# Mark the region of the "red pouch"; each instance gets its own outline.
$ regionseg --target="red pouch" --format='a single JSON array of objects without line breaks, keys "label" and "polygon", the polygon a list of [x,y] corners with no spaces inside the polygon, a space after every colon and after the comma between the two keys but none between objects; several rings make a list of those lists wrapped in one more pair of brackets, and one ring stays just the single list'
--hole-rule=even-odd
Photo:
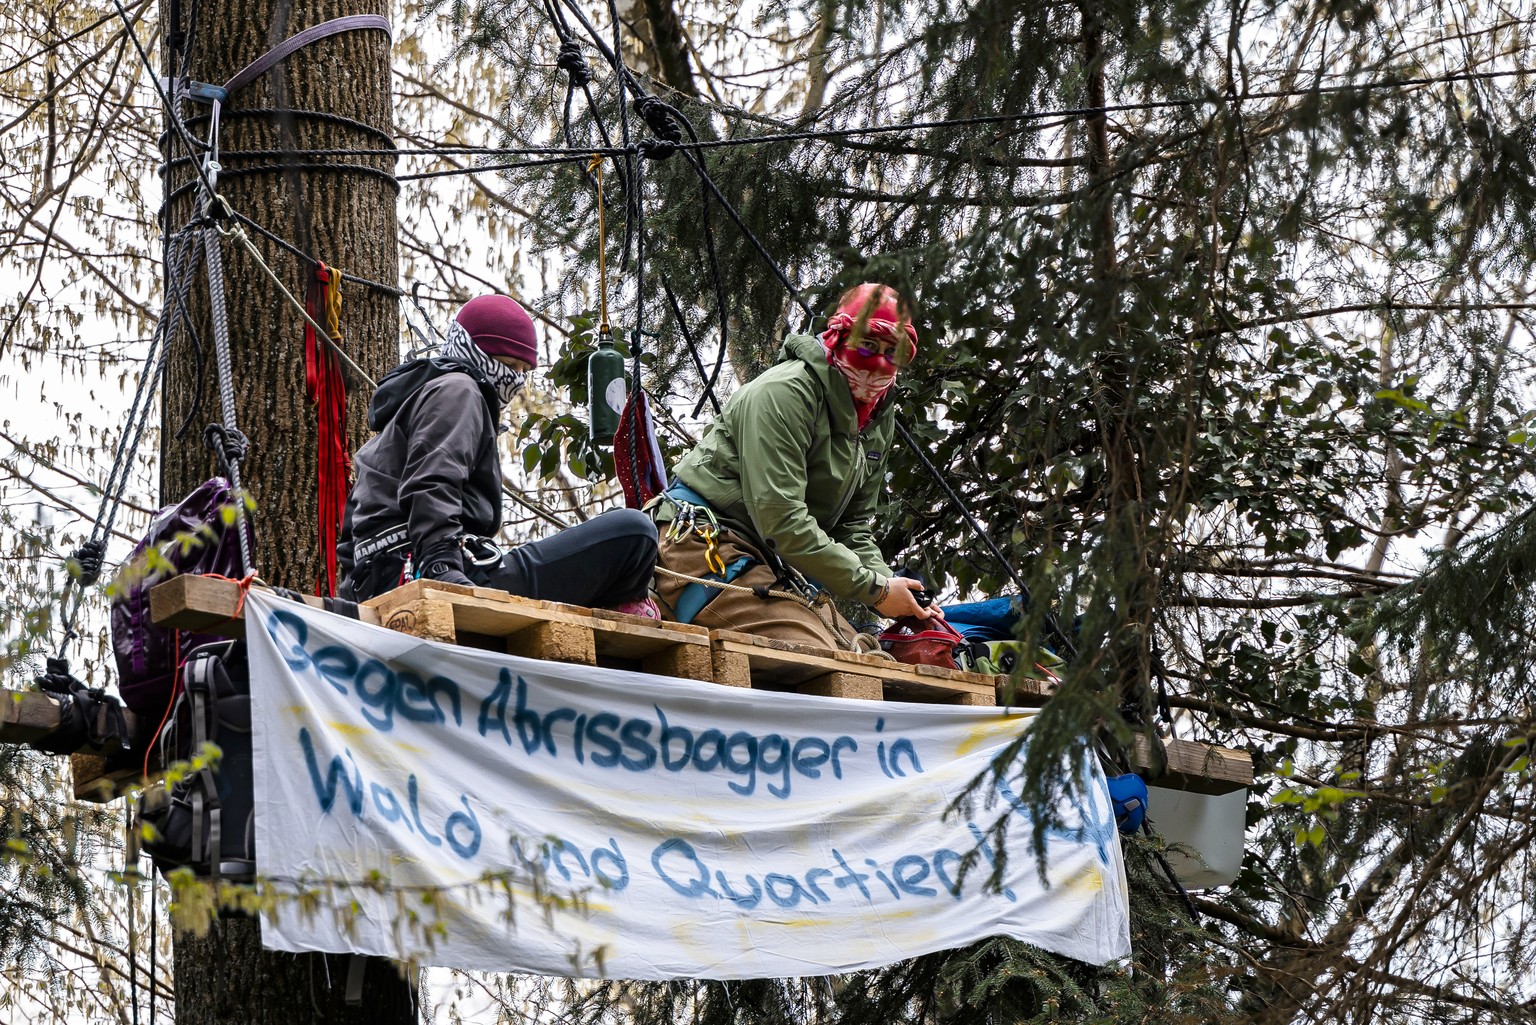
[{"label": "red pouch", "polygon": [[959,669],[955,655],[956,649],[965,642],[962,635],[941,618],[923,620],[912,617],[897,618],[880,636],[881,647],[902,663],[931,665],[949,669]]}]

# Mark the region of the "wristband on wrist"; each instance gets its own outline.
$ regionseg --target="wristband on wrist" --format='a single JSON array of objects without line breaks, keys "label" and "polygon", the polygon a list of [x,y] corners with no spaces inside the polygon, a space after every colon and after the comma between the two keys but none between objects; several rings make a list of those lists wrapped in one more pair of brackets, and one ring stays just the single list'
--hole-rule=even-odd
[{"label": "wristband on wrist", "polygon": [[877,581],[875,594],[868,604],[870,607],[877,608],[885,602],[890,594],[890,583],[888,579]]}]

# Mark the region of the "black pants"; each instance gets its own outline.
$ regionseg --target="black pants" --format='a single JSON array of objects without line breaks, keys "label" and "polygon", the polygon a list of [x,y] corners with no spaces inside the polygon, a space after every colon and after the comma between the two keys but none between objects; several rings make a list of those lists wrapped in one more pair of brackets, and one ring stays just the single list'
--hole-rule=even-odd
[{"label": "black pants", "polygon": [[588,607],[603,607],[641,599],[648,593],[658,555],[658,531],[648,516],[634,509],[617,509],[562,530],[549,538],[524,544],[506,552],[498,564],[487,566],[465,565],[465,574],[479,585],[501,589],[515,595]]},{"label": "black pants", "polygon": [[[658,531],[649,517],[633,509],[613,510],[563,530],[548,538],[521,545],[505,553],[499,563],[481,567],[466,563],[464,573],[478,585],[501,589],[515,595],[588,607],[612,606],[647,596],[658,554]],[[361,602],[401,586],[405,552],[381,554],[352,571],[348,599]]]}]

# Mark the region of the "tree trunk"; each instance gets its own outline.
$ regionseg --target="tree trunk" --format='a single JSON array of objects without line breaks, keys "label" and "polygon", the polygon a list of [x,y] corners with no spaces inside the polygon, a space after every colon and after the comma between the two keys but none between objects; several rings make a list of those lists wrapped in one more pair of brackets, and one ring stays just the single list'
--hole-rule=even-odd
[{"label": "tree trunk", "polygon": [[[217,187],[232,209],[326,263],[393,288],[398,278],[392,157],[239,155],[243,151],[311,149],[385,149],[391,146],[390,46],[384,33],[371,29],[324,37],[291,55],[227,101],[219,140],[224,170]],[[237,426],[251,441],[241,481],[254,503],[255,567],[266,582],[313,592],[325,564],[318,544],[316,410],[305,394],[304,319],[235,239],[224,238],[222,248]],[[183,1025],[230,1023],[409,1023],[416,1019],[412,984],[388,960],[367,961],[362,1005],[345,1004],[348,956],[278,954],[262,950],[255,919],[216,920],[207,937],[177,936],[175,954],[177,1021]],[[218,470],[202,436],[205,425],[221,419],[207,279],[200,256],[190,264],[189,326],[171,348],[163,391],[161,489],[164,502],[180,497]],[[250,0],[199,5],[188,72],[195,81],[221,83],[284,39],[312,26],[345,15],[389,13],[384,0]],[[399,359],[397,297],[388,291],[347,281],[342,288],[341,347],[375,381]],[[166,179],[165,230],[175,232],[195,217],[196,174],[185,161],[172,167]],[[248,226],[243,227],[257,249],[289,290],[301,299],[312,268]],[[348,370],[347,435],[353,452],[366,436],[364,414],[371,387]],[[367,166],[380,173],[334,172],[293,165],[335,163]],[[172,159],[185,153],[169,123],[163,154]],[[192,136],[204,139],[209,126],[205,117],[192,122]],[[162,20],[174,32],[169,15],[178,5],[162,0]],[[301,112],[284,115],[256,112],[276,108]],[[186,30],[190,4],[181,6]]]}]

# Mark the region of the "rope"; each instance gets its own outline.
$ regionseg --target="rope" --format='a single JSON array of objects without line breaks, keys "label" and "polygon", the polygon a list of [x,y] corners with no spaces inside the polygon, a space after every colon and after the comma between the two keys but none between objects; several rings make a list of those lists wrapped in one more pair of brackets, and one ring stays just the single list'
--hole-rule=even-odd
[{"label": "rope", "polygon": [[[391,186],[396,196],[401,192],[400,181],[418,177],[429,177],[434,175],[403,176],[398,178],[391,172],[367,165],[341,162],[323,163],[297,161],[284,164],[265,164],[221,169],[219,175],[221,179],[269,174],[283,174],[296,171],[317,173],[356,174],[376,178]],[[189,192],[202,187],[200,183],[194,181],[182,184],[166,195],[162,205],[162,212],[168,209],[169,205]]]},{"label": "rope", "polygon": [[[174,117],[173,101],[162,85],[126,11],[119,0],[111,0],[123,23],[125,32],[132,42],[135,50],[157,93],[163,102],[166,118],[175,125],[185,147],[189,154],[197,152],[198,146],[180,120]],[[194,170],[210,194],[214,191],[205,168],[194,162]]]},{"label": "rope", "polygon": [[[376,137],[392,144],[394,137],[387,131],[359,120],[333,112],[283,107],[244,107],[231,110],[222,110],[220,116],[222,122],[232,119],[270,117],[275,119],[298,118],[333,124]],[[194,114],[185,119],[184,124],[190,127],[211,119],[211,114]],[[163,132],[159,138],[159,144],[163,147],[170,132]],[[387,155],[398,151],[392,149],[380,151],[378,155]],[[303,151],[284,151],[307,156]]]},{"label": "rope", "polygon": [[[210,307],[223,427],[230,432],[238,432],[234,396],[220,234],[224,229],[210,222],[202,230],[210,300]],[[253,564],[245,522],[245,501],[239,475],[239,458],[230,458],[227,447],[224,451],[230,482],[236,497],[236,530],[239,542],[243,573],[251,573]]]},{"label": "rope", "polygon": [[975,116],[843,129],[826,129],[775,133],[749,137],[677,144],[677,149],[699,151],[747,145],[803,141],[823,141],[861,136],[913,132],[947,128],[1056,119],[1086,119],[1112,114],[1201,106],[1222,103],[1237,105],[1250,100],[1280,99],[1390,90],[1432,85],[1495,80],[1532,74],[1531,68],[1504,71],[1471,72],[1400,79],[1383,79],[1366,82],[1292,89],[1280,89],[1238,94],[1215,94],[1205,97],[1183,97],[1164,100]]},{"label": "rope", "polygon": [[657,574],[688,582],[701,584],[708,587],[754,595],[760,598],[768,597],[792,600],[810,609],[826,603],[825,599],[808,599],[798,593],[771,588],[755,588],[738,585],[719,580],[714,580],[692,576],[657,565],[654,570]]},{"label": "rope", "polygon": [[185,272],[187,255],[193,239],[190,229],[182,229],[167,241],[167,289],[159,320],[151,336],[144,369],[135,391],[125,423],[125,432],[117,449],[97,514],[87,540],[71,557],[80,569],[66,578],[61,599],[63,633],[58,656],[63,657],[65,647],[75,634],[74,622],[84,597],[84,590],[98,580],[102,560],[126,491],[129,475],[145,431],[152,402],[150,397],[163,372],[169,347],[190,280]]},{"label": "rope", "polygon": [[[138,845],[133,833],[135,808],[133,801],[125,802],[126,830],[124,851],[125,861],[123,876],[127,884],[128,951],[132,1020],[132,1025],[139,1025],[139,1005],[137,955],[137,933],[135,915],[135,899],[138,887],[137,855]],[[150,986],[154,985],[151,977]]]},{"label": "rope", "polygon": [[[238,211],[231,211],[233,218],[307,264],[313,264],[318,262],[317,258]],[[346,272],[341,272],[343,280],[353,282],[397,298],[404,297],[407,293],[398,287]]]},{"label": "rope", "polygon": [[[783,285],[795,303],[810,317],[814,317],[814,312],[763,243],[751,230],[709,175],[701,157],[689,154],[690,160],[705,187],[719,202]],[[937,481],[950,501],[1021,590],[1021,595],[1027,602],[1028,594],[1021,576],[965,505],[958,495],[921,451],[900,421],[895,420],[897,431],[918,457],[923,466]],[[642,91],[627,70],[619,54],[618,19],[613,0],[609,0],[610,13],[615,23],[615,46],[612,52],[607,51],[600,37],[573,0],[564,0],[580,20],[618,74],[621,105],[623,96],[624,79],[629,78],[637,91]],[[1056,625],[1052,632],[1067,646],[1071,643]],[[625,144],[628,148],[627,119]],[[1048,617],[1048,623],[1054,624],[1054,617]],[[651,110],[660,110],[652,105]]]},{"label": "rope", "polygon": [[[589,149],[577,153],[543,159],[509,162],[504,163],[417,173],[394,176],[392,180],[401,181],[412,181],[462,175],[504,171],[535,167],[573,163],[577,163],[592,156],[594,151]],[[625,151],[618,151],[622,156]]]},{"label": "rope", "polygon": [[697,417],[704,401],[710,402],[716,415],[720,413],[722,407],[709,383],[708,376],[698,349],[676,297],[666,279],[662,277],[661,286],[701,379],[705,382],[705,392],[692,414]]},{"label": "rope", "polygon": [[[230,229],[219,229],[220,233],[232,238],[241,245],[311,328],[324,339],[328,347],[371,388],[377,388],[377,384],[336,342],[286,286],[279,275],[270,266],[239,224]],[[332,272],[346,279],[351,277],[331,267]],[[247,219],[237,216],[243,222]]]},{"label": "rope", "polygon": [[595,155],[587,167],[588,174],[595,172],[596,180],[596,197],[598,237],[599,298],[600,318],[599,332],[605,335],[611,333],[607,309],[607,287],[604,202],[603,187],[603,158]]}]

